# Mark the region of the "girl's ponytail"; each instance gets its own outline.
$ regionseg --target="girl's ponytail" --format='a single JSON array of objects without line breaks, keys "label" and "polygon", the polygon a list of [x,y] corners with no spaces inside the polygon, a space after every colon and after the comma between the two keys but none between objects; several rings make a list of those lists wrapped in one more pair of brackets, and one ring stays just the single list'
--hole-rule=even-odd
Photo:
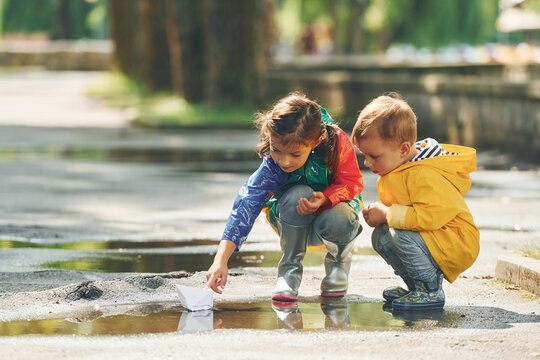
[{"label": "girl's ponytail", "polygon": [[323,159],[327,167],[331,170],[332,174],[336,173],[339,163],[339,136],[334,126],[330,125],[324,125],[323,134],[323,140],[319,146],[314,150],[317,155]]},{"label": "girl's ponytail", "polygon": [[256,145],[255,150],[259,156],[259,157],[263,157],[269,153],[270,149],[270,145],[268,135],[269,131],[269,127],[268,122],[271,118],[271,112],[264,113],[257,113],[256,116],[255,124],[259,131],[259,143]]}]

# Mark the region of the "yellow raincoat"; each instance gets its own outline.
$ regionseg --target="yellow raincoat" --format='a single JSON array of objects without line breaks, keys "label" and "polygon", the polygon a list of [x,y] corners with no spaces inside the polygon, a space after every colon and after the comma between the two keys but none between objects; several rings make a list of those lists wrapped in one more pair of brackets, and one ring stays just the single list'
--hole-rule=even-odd
[{"label": "yellow raincoat", "polygon": [[467,206],[463,197],[470,189],[471,183],[469,173],[476,170],[476,152],[474,148],[444,144],[440,145],[447,151],[458,155],[443,155],[404,164],[380,178],[377,183],[378,194],[382,203],[390,208],[387,214],[388,227],[419,232],[433,257],[445,275],[448,281],[453,282],[458,276],[475,262],[479,252],[479,231]]}]

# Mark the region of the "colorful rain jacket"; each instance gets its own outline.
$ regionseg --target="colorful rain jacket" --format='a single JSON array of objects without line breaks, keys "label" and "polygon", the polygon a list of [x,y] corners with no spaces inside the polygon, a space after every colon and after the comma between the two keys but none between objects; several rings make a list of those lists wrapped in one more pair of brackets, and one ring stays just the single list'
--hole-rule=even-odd
[{"label": "colorful rain jacket", "polygon": [[347,202],[357,213],[363,206],[360,194],[363,189],[362,176],[359,169],[354,149],[348,137],[340,128],[335,125],[325,109],[321,108],[323,121],[327,124],[334,126],[339,137],[339,149],[340,159],[335,175],[324,164],[323,159],[312,153],[302,167],[291,173],[284,172],[274,161],[270,156],[264,157],[261,166],[248,179],[238,193],[235,200],[223,234],[222,238],[233,242],[237,245],[236,252],[246,240],[256,219],[263,208],[269,221],[276,231],[276,223],[275,210],[279,197],[287,190],[294,185],[303,184],[311,186],[314,191],[321,191],[328,198],[331,203],[327,208],[319,209],[318,213],[330,208],[343,201]]},{"label": "colorful rain jacket", "polygon": [[463,197],[470,189],[471,183],[469,173],[476,170],[476,151],[472,148],[460,146],[440,144],[448,154],[408,162],[378,179],[377,188],[381,202],[390,208],[387,214],[388,226],[392,228],[405,229],[419,232],[435,260],[449,281],[453,282],[457,276],[473,264],[479,252],[479,231],[467,206]]}]

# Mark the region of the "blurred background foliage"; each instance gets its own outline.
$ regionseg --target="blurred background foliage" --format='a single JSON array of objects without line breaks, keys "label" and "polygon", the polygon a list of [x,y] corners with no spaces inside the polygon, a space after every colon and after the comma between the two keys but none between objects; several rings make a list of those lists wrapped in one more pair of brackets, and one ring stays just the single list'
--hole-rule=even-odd
[{"label": "blurred background foliage", "polygon": [[108,39],[109,18],[108,5],[108,0],[0,0],[1,18],[1,26],[0,31],[4,34],[20,34],[39,33],[51,39]]},{"label": "blurred background foliage", "polygon": [[[497,40],[497,33],[494,24],[499,12],[499,0],[299,0],[273,0],[279,32],[279,43],[292,44],[301,41],[302,32],[311,25],[329,26],[336,38],[338,52],[351,53],[350,37],[364,37],[362,47],[355,48],[356,52],[363,53],[383,50],[393,44],[405,43],[420,47],[436,48],[463,42],[471,44],[476,44]],[[109,36],[109,25],[110,3],[117,0],[0,0],[1,18],[2,22],[1,31],[5,33],[46,33],[52,39],[79,39],[83,38],[104,39]],[[535,11],[540,11],[540,0],[525,0],[521,7]],[[138,0],[130,0],[128,6],[139,8]],[[234,7],[234,2],[228,1],[225,5]],[[156,0],[154,6],[159,7],[160,0]],[[207,0],[193,1],[203,3]]]},{"label": "blurred background foliage", "polygon": [[[186,101],[168,107],[175,110],[188,108],[186,104],[202,104],[211,109],[217,109],[224,104],[256,107],[264,103],[266,69],[280,59],[301,55],[332,56],[370,56],[388,54],[392,48],[409,47],[434,55],[448,47],[475,47],[499,44],[538,43],[538,30],[499,33],[495,25],[504,3],[540,13],[540,0],[233,0],[0,0],[0,30],[3,40],[25,38],[54,40],[110,39],[113,45],[116,68],[124,77],[101,85],[108,94],[123,94],[136,87],[137,102],[153,109],[156,105],[145,103],[145,93],[167,92]],[[116,92],[111,90],[111,84],[123,84]],[[128,96],[126,101],[133,103],[133,96]]]}]

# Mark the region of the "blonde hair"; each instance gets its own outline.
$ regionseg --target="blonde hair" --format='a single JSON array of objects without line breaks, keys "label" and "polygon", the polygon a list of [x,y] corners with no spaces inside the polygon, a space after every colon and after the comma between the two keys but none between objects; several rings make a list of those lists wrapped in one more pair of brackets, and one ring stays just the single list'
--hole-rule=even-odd
[{"label": "blonde hair", "polygon": [[372,100],[360,113],[352,133],[352,141],[357,147],[361,140],[376,135],[378,135],[382,140],[400,143],[407,141],[415,143],[417,134],[417,118],[412,109],[406,101],[402,99],[400,95],[396,93],[389,94],[380,96]]},{"label": "blonde hair", "polygon": [[280,142],[286,144],[302,144],[306,145],[317,140],[322,136],[324,140],[314,150],[317,155],[322,158],[328,168],[334,173],[339,163],[339,137],[335,129],[332,125],[327,125],[323,122],[321,110],[319,105],[302,94],[294,92],[279,100],[275,105],[271,111],[257,114],[255,122],[259,131],[259,135],[260,141],[256,148],[257,153],[261,156],[267,156],[270,150],[270,146],[269,141],[271,137],[279,139]]}]

